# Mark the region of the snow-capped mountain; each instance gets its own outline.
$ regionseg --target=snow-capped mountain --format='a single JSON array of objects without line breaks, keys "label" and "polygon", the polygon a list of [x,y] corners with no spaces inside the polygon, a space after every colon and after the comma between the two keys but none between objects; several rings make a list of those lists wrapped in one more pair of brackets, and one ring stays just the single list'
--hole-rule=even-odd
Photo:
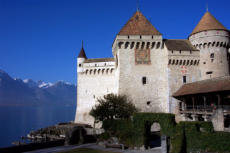
[{"label": "snow-capped mountain", "polygon": [[48,83],[41,81],[33,81],[32,79],[28,79],[22,80],[18,78],[14,79],[7,74],[7,73],[2,70],[0,70],[0,105],[64,105],[72,105],[74,106],[76,102],[76,86],[67,82],[61,81],[59,81],[55,83]]}]

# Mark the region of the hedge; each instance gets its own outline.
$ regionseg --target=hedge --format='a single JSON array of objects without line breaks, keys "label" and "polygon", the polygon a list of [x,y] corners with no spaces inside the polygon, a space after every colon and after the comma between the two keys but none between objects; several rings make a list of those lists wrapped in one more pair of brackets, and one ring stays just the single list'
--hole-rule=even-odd
[{"label": "hedge", "polygon": [[217,152],[230,152],[230,133],[224,132],[216,132],[213,130],[213,126],[211,122],[193,122],[195,121],[187,122],[181,122],[177,124],[175,122],[175,118],[174,114],[160,113],[137,113],[133,116],[133,120],[105,120],[103,123],[103,127],[111,136],[115,136],[119,138],[120,142],[121,142],[127,146],[132,147],[139,147],[144,146],[147,138],[146,132],[150,131],[150,126],[155,122],[159,122],[161,129],[161,134],[170,137],[170,153],[181,153],[202,151]]}]

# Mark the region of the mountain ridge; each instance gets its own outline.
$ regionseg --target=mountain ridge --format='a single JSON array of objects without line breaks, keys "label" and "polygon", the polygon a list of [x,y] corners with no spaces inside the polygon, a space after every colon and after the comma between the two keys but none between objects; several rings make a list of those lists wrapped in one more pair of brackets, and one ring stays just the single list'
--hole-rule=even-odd
[{"label": "mountain ridge", "polygon": [[55,83],[48,83],[41,81],[34,81],[31,79],[24,79],[24,80],[17,78],[18,79],[13,79],[9,74],[4,71],[0,69],[0,107],[1,105],[8,106],[26,106],[30,105],[35,106],[51,106],[55,105],[66,106],[75,106],[76,104],[76,86],[67,82],[63,81],[58,81]]}]

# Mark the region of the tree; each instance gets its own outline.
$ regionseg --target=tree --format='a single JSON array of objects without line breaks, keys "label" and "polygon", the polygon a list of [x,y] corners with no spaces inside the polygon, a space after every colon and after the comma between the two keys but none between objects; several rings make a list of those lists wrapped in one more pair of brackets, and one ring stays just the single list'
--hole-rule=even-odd
[{"label": "tree", "polygon": [[95,118],[95,121],[103,121],[107,119],[114,119],[118,118],[127,119],[131,117],[134,113],[138,111],[138,110],[130,100],[124,95],[108,94],[101,98],[97,99],[97,101],[99,104],[92,108],[92,109],[89,114]]}]

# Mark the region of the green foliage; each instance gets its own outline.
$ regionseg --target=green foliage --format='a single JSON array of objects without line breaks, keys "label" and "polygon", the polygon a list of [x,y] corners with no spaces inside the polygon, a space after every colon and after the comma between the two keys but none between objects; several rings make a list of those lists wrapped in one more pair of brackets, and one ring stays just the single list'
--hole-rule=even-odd
[{"label": "green foliage", "polygon": [[91,112],[90,110],[90,115],[94,117],[96,121],[102,121],[110,119],[118,119],[116,118],[125,119],[129,119],[136,111],[137,113],[137,109],[131,101],[124,95],[107,94],[102,98],[97,99],[97,100],[99,104],[94,107],[96,108],[92,108]]},{"label": "green foliage", "polygon": [[[213,127],[211,122],[181,122],[177,125],[182,125],[185,132],[186,142],[186,148],[187,152],[195,152],[199,151],[214,152],[230,152],[230,134],[226,132],[215,132],[213,131]],[[201,128],[205,131],[203,132],[200,131]]]},{"label": "green foliage", "polygon": [[131,120],[129,119],[120,119],[118,120],[104,120],[103,123],[103,127],[105,130],[106,131],[110,133],[110,135],[118,137],[121,143],[125,144],[127,146],[133,147],[135,144],[136,139],[135,135],[136,133],[135,129],[136,130],[133,126],[133,124]]},{"label": "green foliage", "polygon": [[111,136],[110,133],[106,132],[105,132],[101,134],[100,134],[97,139],[100,141],[108,140]]},{"label": "green foliage", "polygon": [[175,153],[198,152],[196,151],[205,152],[219,152],[230,153],[230,133],[224,132],[214,132],[212,122],[181,122],[177,124],[175,122],[175,117],[173,114],[159,113],[134,113],[133,120],[127,119],[129,120],[103,120],[103,127],[110,135],[118,137],[123,144],[130,147],[135,147],[133,146],[139,147],[145,144],[146,138],[146,130],[149,130],[149,126],[150,126],[155,122],[159,122],[161,129],[161,134],[168,136],[170,139],[171,146],[170,152]]}]

